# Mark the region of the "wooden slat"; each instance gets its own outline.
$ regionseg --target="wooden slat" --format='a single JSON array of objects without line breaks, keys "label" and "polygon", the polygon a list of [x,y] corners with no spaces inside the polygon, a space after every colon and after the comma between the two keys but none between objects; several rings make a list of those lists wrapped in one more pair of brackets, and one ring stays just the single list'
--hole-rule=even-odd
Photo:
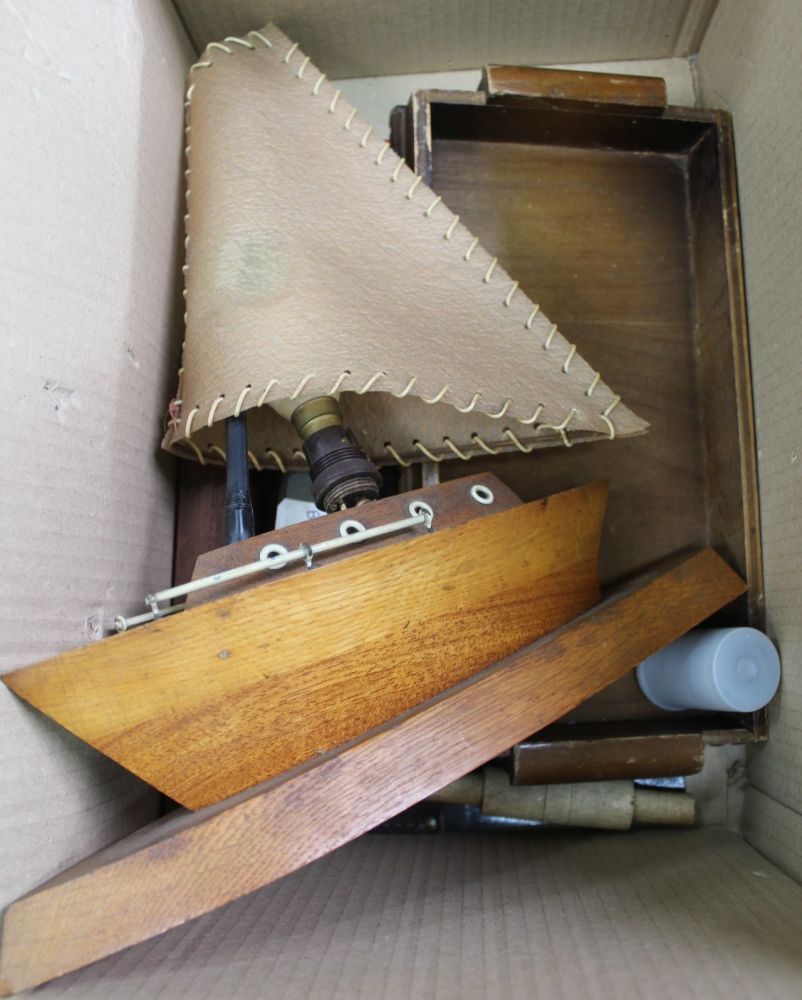
[{"label": "wooden slat", "polygon": [[178,470],[177,526],[175,544],[173,583],[178,584],[191,580],[196,560],[201,553],[225,544],[224,511],[226,500],[226,489],[225,468],[221,466],[191,462],[181,462]]},{"label": "wooden slat", "polygon": [[601,734],[600,727],[596,727],[597,735],[590,737],[570,734],[571,727],[562,726],[557,733],[552,730],[518,744],[512,750],[512,779],[515,784],[544,784],[687,775],[699,772],[704,764],[704,743],[700,733],[669,733],[618,735]]},{"label": "wooden slat", "polygon": [[0,956],[0,991],[10,993],[31,987],[176,926],[273,881],[367,831],[543,727],[741,594],[745,584],[712,550],[705,550],[644,582],[632,585],[583,616],[348,746],[255,789],[200,812],[175,814],[97,855],[13,904],[6,912]]},{"label": "wooden slat", "polygon": [[223,598],[4,676],[3,681],[15,692],[86,741],[190,809],[212,804],[336,747],[473,674],[587,609],[598,599],[598,545],[608,488],[598,483],[341,561]]},{"label": "wooden slat", "polygon": [[498,65],[489,65],[484,68],[480,87],[491,98],[517,96],[552,101],[575,101],[617,106],[633,106],[641,108],[665,108],[667,104],[667,93],[664,79],[657,77],[591,72],[583,70],[562,70],[546,68]]}]

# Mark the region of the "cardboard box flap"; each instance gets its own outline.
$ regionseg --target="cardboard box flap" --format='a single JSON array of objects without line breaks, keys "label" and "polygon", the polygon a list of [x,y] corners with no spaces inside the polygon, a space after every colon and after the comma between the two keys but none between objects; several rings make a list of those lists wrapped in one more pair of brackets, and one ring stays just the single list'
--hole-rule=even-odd
[{"label": "cardboard box flap", "polygon": [[473,3],[433,3],[422,0],[358,0],[348,3],[314,0],[250,0],[233,4],[215,0],[175,0],[175,5],[197,50],[228,35],[240,36],[270,20],[291,36],[331,78],[374,76],[479,67],[487,63],[534,65],[544,63],[656,58],[694,53],[717,0],[691,0],[681,3],[662,0],[606,0],[602,3],[566,3],[562,0],[539,0],[535,3],[521,3],[517,0],[479,0]]}]

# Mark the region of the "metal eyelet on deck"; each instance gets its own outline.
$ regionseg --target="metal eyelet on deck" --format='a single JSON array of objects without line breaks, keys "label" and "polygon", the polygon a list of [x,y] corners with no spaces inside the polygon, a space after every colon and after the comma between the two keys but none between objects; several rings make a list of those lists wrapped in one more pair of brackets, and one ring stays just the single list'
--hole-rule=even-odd
[{"label": "metal eyelet on deck", "polygon": [[431,531],[432,523],[434,512],[431,506],[422,500],[417,500],[410,503],[408,509],[410,515],[414,517],[424,515],[424,524],[427,530]]},{"label": "metal eyelet on deck", "polygon": [[282,557],[287,555],[288,549],[284,546],[277,543],[272,543],[262,548],[259,554],[259,559],[264,562],[268,563],[270,569],[279,569],[284,567],[286,563]]},{"label": "metal eyelet on deck", "polygon": [[495,498],[493,493],[487,486],[480,484],[475,484],[470,489],[470,496],[477,502],[484,505],[489,505],[493,503]]},{"label": "metal eyelet on deck", "polygon": [[309,569],[313,568],[315,556],[359,545],[376,538],[381,538],[412,530],[422,525],[428,532],[432,530],[434,512],[428,504],[422,501],[413,501],[409,506],[411,517],[368,528],[357,521],[351,522],[351,526],[362,530],[346,531],[338,537],[330,538],[312,545],[304,542],[291,552],[279,543],[270,543],[261,549],[258,560],[215,573],[211,575],[169,588],[146,596],[146,604],[152,609],[147,613],[129,618],[118,616],[115,623],[119,631],[185,610],[186,604],[168,605],[164,602],[268,571],[279,570],[303,561]]},{"label": "metal eyelet on deck", "polygon": [[339,532],[340,536],[344,537],[366,531],[365,526],[360,522],[354,519],[347,519],[342,522],[339,527]]}]

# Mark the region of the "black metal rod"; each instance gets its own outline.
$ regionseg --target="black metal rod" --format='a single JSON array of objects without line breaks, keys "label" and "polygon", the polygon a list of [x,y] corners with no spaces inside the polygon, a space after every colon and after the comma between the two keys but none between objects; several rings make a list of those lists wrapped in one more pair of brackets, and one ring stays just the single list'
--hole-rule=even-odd
[{"label": "black metal rod", "polygon": [[227,543],[230,544],[252,537],[254,533],[254,519],[250,493],[248,458],[247,427],[245,415],[226,419],[226,491],[225,524]]}]

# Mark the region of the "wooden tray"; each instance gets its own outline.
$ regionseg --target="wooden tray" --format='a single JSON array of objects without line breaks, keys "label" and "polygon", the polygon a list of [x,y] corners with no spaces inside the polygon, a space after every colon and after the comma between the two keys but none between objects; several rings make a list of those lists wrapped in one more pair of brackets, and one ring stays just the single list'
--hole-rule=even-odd
[{"label": "wooden tray", "polygon": [[[601,555],[602,581],[608,587],[688,547],[713,545],[748,582],[748,593],[711,624],[763,626],[763,601],[751,389],[731,119],[725,112],[669,107],[624,108],[620,104],[503,94],[425,91],[415,94],[408,107],[393,111],[392,143],[555,322],[580,352],[651,426],[649,434],[635,439],[471,460],[469,468],[491,471],[526,500],[598,479],[609,479],[611,491]],[[612,737],[661,734],[697,734],[701,743],[760,741],[766,737],[766,711],[747,716],[662,712],[644,700],[632,674],[567,716],[573,738],[598,738],[600,722]],[[466,464],[455,460],[438,466],[442,480],[465,475]],[[565,725],[538,735],[538,743],[565,739]]]},{"label": "wooden tray", "polygon": [[[484,93],[422,91],[392,115],[392,142],[560,326],[582,353],[652,426],[642,438],[490,458],[419,466],[402,471],[401,490],[482,471],[492,471],[526,501],[601,478],[611,482],[610,504],[602,544],[601,575],[608,588],[666,558],[696,546],[713,545],[748,582],[748,594],[717,617],[712,624],[763,626],[762,585],[751,391],[731,122],[723,112],[660,107],[662,90],[652,81],[640,82],[643,107],[623,106],[615,81],[544,78],[542,71],[516,71],[498,86],[489,72]],[[689,773],[701,765],[704,744],[765,740],[767,714],[665,713],[644,700],[631,673],[534,738],[512,748],[509,768],[521,780],[565,780],[616,776],[633,756],[643,775]],[[225,470],[181,463],[175,573],[176,583],[190,578],[197,556],[223,544],[221,516]],[[258,531],[270,531],[280,484],[277,472],[252,473]],[[391,493],[394,469],[382,470]]]}]

